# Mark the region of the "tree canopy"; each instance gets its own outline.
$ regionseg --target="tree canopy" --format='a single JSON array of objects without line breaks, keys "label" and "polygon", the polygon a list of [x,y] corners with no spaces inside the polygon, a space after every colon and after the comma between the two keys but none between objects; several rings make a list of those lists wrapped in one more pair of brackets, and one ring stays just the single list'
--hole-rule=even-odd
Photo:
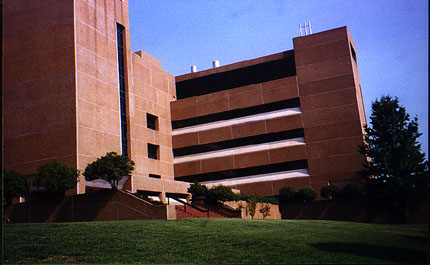
[{"label": "tree canopy", "polygon": [[108,181],[111,185],[112,189],[117,189],[119,182],[123,176],[129,176],[134,169],[135,162],[131,160],[126,156],[119,155],[115,152],[110,152],[105,155],[99,158],[95,161],[87,165],[83,174],[85,177],[85,179],[91,181],[91,180],[100,179]]},{"label": "tree canopy", "polygon": [[29,193],[30,183],[26,177],[17,172],[13,171],[14,170],[10,171],[3,170],[2,172],[3,182],[3,192],[4,200],[5,198],[7,204],[11,204],[13,198],[16,197],[23,197],[27,195]]},{"label": "tree canopy", "polygon": [[38,173],[36,177],[36,184],[45,188],[48,192],[53,193],[59,194],[63,193],[67,190],[76,187],[78,180],[79,172],[75,167],[71,167],[64,163],[56,160],[52,161],[54,162],[47,163],[37,168]]},{"label": "tree canopy", "polygon": [[364,176],[367,181],[367,186],[368,192],[394,201],[398,203],[413,203],[414,200],[419,198],[423,199],[427,194],[428,186],[427,182],[428,176],[428,163],[425,159],[425,154],[421,152],[421,146],[418,142],[418,139],[421,134],[418,130],[418,121],[417,117],[411,119],[404,107],[399,105],[398,99],[387,96],[383,96],[380,100],[376,100],[372,105],[372,113],[370,117],[370,127],[365,127],[365,144],[360,147],[360,152],[364,154],[369,158],[365,164]]}]

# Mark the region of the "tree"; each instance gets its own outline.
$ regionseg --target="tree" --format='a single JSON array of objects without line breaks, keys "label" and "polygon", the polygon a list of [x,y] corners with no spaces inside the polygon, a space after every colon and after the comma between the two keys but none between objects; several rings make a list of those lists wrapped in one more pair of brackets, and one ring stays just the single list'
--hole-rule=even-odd
[{"label": "tree", "polygon": [[105,155],[99,158],[95,161],[87,165],[83,174],[85,177],[85,179],[91,181],[91,180],[100,179],[108,181],[111,185],[112,189],[117,190],[119,182],[123,176],[131,176],[131,173],[134,169],[135,162],[131,160],[126,156],[119,155],[115,152],[110,152]]},{"label": "tree", "polygon": [[328,199],[333,199],[340,195],[341,190],[336,186],[334,185],[326,185],[321,188],[320,193],[321,197]]},{"label": "tree", "polygon": [[54,160],[53,162],[47,163],[37,168],[38,173],[36,177],[36,184],[45,188],[49,193],[60,194],[64,193],[66,190],[70,189],[75,188],[78,181],[79,172],[76,168],[68,166],[65,163]]},{"label": "tree", "polygon": [[30,184],[27,178],[19,173],[14,171],[9,171],[4,170],[2,171],[3,185],[3,195],[5,200],[8,205],[10,205],[14,197],[25,197],[29,192]]},{"label": "tree", "polygon": [[296,192],[295,197],[297,201],[304,202],[313,201],[317,196],[317,192],[312,189],[313,188],[307,187],[305,187],[300,189]]},{"label": "tree", "polygon": [[285,203],[292,202],[296,200],[296,192],[293,188],[288,186],[289,187],[284,187],[279,190],[279,203]]},{"label": "tree", "polygon": [[428,163],[425,159],[424,153],[421,153],[421,146],[417,140],[421,134],[418,130],[418,121],[417,117],[410,119],[410,115],[406,112],[405,108],[399,105],[398,99],[387,96],[383,96],[380,100],[376,100],[372,105],[372,113],[370,117],[370,121],[371,127],[365,127],[365,144],[360,147],[360,152],[368,157],[363,173],[366,180],[366,191],[372,195],[377,196],[395,204],[404,210],[408,211],[409,206],[413,205],[417,199],[425,199],[428,188]]},{"label": "tree", "polygon": [[256,211],[257,202],[256,199],[252,198],[248,200],[247,205],[245,209],[246,209],[246,213],[248,216],[248,213],[251,217],[253,219],[255,215]]},{"label": "tree", "polygon": [[207,199],[214,201],[222,201],[220,202],[227,201],[232,201],[235,199],[235,195],[231,187],[222,185],[216,185],[209,189],[206,195]]},{"label": "tree", "polygon": [[190,186],[187,191],[192,195],[192,199],[199,197],[204,197],[206,196],[208,192],[208,188],[204,185],[201,184],[196,181],[194,183],[190,184]]}]

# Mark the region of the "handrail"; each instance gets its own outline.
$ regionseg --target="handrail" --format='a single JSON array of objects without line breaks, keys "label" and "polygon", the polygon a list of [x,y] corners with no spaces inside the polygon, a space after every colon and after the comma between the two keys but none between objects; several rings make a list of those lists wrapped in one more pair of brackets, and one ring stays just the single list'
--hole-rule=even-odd
[{"label": "handrail", "polygon": [[135,208],[120,202],[113,202],[113,204],[118,204],[126,207],[132,210],[134,210],[134,211],[144,215],[153,219],[158,219],[145,213],[140,211]]},{"label": "handrail", "polygon": [[218,204],[222,207],[229,210],[234,211],[240,211],[240,209],[235,208],[231,206],[227,205],[223,203],[217,202],[217,204]]},{"label": "handrail", "polygon": [[159,206],[161,205],[156,205],[148,201],[141,198],[126,190],[117,190],[123,193],[127,194],[133,197],[146,203],[152,206]]},{"label": "handrail", "polygon": [[202,209],[188,203],[182,201],[178,198],[172,195],[169,195],[169,198],[171,198],[185,205],[197,210],[201,212],[208,213],[209,215],[209,210],[207,209]]},{"label": "handrail", "polygon": [[204,201],[203,205],[208,209],[214,212],[229,218],[234,217],[242,212],[241,211],[241,210],[224,204],[220,202],[216,201],[210,201],[204,200]]}]

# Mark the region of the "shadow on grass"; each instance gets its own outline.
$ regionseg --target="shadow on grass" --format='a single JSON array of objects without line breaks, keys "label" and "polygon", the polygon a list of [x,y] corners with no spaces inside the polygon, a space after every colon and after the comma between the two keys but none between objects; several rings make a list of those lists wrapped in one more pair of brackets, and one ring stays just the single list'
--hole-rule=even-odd
[{"label": "shadow on grass", "polygon": [[332,242],[331,243],[320,242],[309,244],[313,247],[319,250],[327,252],[338,253],[342,253],[350,255],[361,256],[373,258],[383,260],[392,263],[422,263],[426,264],[427,260],[427,253],[424,251],[420,251],[402,248],[394,247],[389,247],[369,244],[361,243]]}]

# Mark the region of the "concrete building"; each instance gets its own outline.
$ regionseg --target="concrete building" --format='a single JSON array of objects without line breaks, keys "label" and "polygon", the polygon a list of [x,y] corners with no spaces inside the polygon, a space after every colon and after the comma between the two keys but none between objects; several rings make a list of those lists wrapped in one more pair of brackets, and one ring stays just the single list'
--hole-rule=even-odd
[{"label": "concrete building", "polygon": [[[128,0],[89,1],[83,0],[38,0],[34,1],[18,0],[4,1],[3,34],[3,116],[3,167],[30,176],[35,175],[38,166],[56,159],[60,160],[83,171],[88,163],[111,151],[128,155],[137,164],[132,177],[123,185],[133,192],[137,190],[149,191],[162,195],[166,193],[185,193],[189,184],[173,181],[170,105],[175,96],[175,78],[161,68],[161,62],[141,51],[131,53],[130,44]],[[81,176],[79,183],[73,193],[85,193],[86,189],[100,186],[99,182],[89,183]]]},{"label": "concrete building", "polygon": [[346,27],[339,28],[293,39],[294,49],[289,51],[176,77],[177,100],[171,103],[173,132],[173,141],[175,180],[196,181],[211,185],[220,184],[229,185],[246,193],[266,196],[278,194],[279,189],[285,186],[300,187],[309,186],[318,192],[323,185],[330,183],[342,186],[349,181],[360,178],[358,174],[363,162],[363,156],[358,153],[358,145],[363,143],[363,125],[366,123],[354,44]]},{"label": "concrete building", "polygon": [[[137,165],[132,177],[124,180],[123,187],[133,192],[140,191],[164,198],[167,194],[185,195],[190,182],[197,181],[209,184],[223,183],[248,194],[273,195],[283,186],[303,187],[310,186],[316,190],[329,182],[341,184],[357,178],[363,158],[357,151],[357,146],[363,142],[362,134],[365,118],[354,45],[346,27],[295,38],[293,50],[176,77],[163,70],[160,62],[142,51],[134,52],[130,51],[129,13],[127,0],[54,0],[6,0],[4,4],[3,28],[2,131],[3,154],[2,167],[33,177],[36,173],[37,167],[55,159],[60,160],[83,171],[88,164],[111,150],[128,155]],[[104,186],[99,181],[87,182],[81,176],[78,185],[70,194],[81,194],[91,189]]]}]

